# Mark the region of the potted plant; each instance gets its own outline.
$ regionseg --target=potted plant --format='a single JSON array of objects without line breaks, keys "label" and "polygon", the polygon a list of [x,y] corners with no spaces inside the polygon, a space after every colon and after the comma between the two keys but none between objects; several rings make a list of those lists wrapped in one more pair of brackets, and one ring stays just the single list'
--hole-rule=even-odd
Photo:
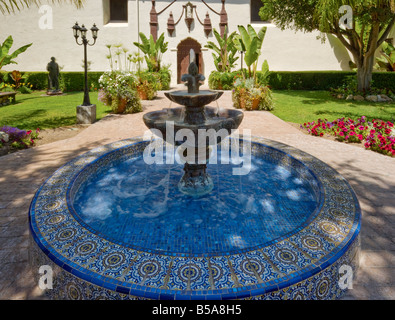
[{"label": "potted plant", "polygon": [[141,103],[137,91],[137,79],[131,72],[112,71],[104,73],[99,80],[100,89],[99,92],[99,100],[106,105],[111,107],[114,113],[133,113],[142,111]]},{"label": "potted plant", "polygon": [[269,74],[269,69],[268,62],[265,60],[263,64],[259,82],[257,80],[257,65],[260,54],[263,41],[266,31],[266,27],[261,28],[258,34],[251,25],[248,25],[247,29],[242,26],[238,26],[240,34],[235,36],[235,45],[239,51],[245,52],[244,60],[246,63],[248,70],[248,78],[243,73],[243,78],[237,78],[234,83],[234,87],[232,93],[232,99],[235,107],[247,110],[273,110],[273,102],[270,88],[267,85],[267,81]]},{"label": "potted plant", "polygon": [[255,78],[237,77],[233,85],[232,96],[232,100],[236,108],[241,108],[247,110],[273,110],[273,101],[271,89],[267,86],[269,71],[268,62],[265,60],[262,66],[262,72],[260,73],[259,82]]},{"label": "potted plant", "polygon": [[151,100],[155,98],[157,94],[157,92],[160,87],[160,78],[158,73],[151,72],[147,70],[146,71],[140,72],[137,73],[137,81],[136,88],[137,86],[137,91],[141,100]]}]

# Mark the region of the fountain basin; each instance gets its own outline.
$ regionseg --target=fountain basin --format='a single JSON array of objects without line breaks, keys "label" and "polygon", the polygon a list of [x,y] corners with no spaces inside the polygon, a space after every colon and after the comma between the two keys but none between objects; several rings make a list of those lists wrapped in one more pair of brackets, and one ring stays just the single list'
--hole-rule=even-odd
[{"label": "fountain basin", "polygon": [[[222,247],[216,247],[215,241],[221,241],[216,232],[210,246],[196,238],[175,241],[171,235],[161,236],[169,241],[169,248],[157,244],[138,244],[134,241],[129,242],[115,237],[82,220],[75,208],[74,199],[80,187],[96,174],[101,174],[100,170],[121,159],[140,156],[149,142],[137,138],[118,142],[95,149],[73,160],[57,171],[39,188],[31,204],[29,215],[32,238],[31,262],[36,271],[40,265],[52,265],[55,274],[54,289],[47,292],[50,297],[58,299],[225,299],[247,298],[258,299],[332,299],[341,297],[347,290],[339,286],[339,267],[350,266],[355,273],[358,264],[360,217],[360,208],[354,193],[347,181],[334,170],[319,160],[297,149],[266,139],[254,138],[252,142],[252,152],[254,156],[270,161],[275,165],[291,170],[310,185],[315,204],[307,213],[300,209],[289,216],[290,222],[296,214],[305,214],[305,218],[289,229],[276,234],[276,224],[271,231],[265,231],[269,237],[252,239],[248,245],[240,246],[241,240],[257,225],[250,222],[237,229],[237,222],[234,227],[234,234],[239,236],[232,248],[224,242]],[[164,230],[157,225],[155,230],[139,229],[147,239],[159,238],[158,234]],[[284,205],[278,210],[279,218],[293,208]],[[260,210],[256,216],[264,217],[266,211]],[[202,234],[211,232],[207,224]]]},{"label": "fountain basin", "polygon": [[[205,121],[199,124],[191,124],[184,122],[184,117],[185,111],[184,107],[176,107],[147,113],[143,116],[143,120],[146,126],[151,129],[155,129],[159,130],[164,140],[170,143],[173,142],[175,133],[183,129],[187,129],[193,132],[195,137],[197,137],[199,130],[215,130],[215,132],[225,129],[230,136],[232,130],[236,130],[239,126],[243,119],[244,115],[242,111],[234,109],[219,109],[212,107],[204,107]],[[167,122],[172,122],[174,126],[168,140],[166,140],[167,134]],[[208,138],[205,145],[212,145],[221,142],[222,135],[218,135],[217,141],[211,141]],[[179,145],[184,141],[176,141],[175,144]]]},{"label": "fountain basin", "polygon": [[167,98],[176,103],[184,106],[191,107],[199,107],[207,105],[212,102],[218,99],[223,95],[223,91],[202,90],[196,93],[188,93],[183,90],[177,90],[175,91],[170,91],[164,93]]}]

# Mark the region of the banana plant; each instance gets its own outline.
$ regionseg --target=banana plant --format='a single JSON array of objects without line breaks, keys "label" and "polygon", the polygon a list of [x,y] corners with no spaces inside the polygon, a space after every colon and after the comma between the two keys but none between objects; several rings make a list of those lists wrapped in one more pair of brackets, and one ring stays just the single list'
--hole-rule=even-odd
[{"label": "banana plant", "polygon": [[240,34],[235,37],[234,43],[238,51],[244,52],[244,60],[246,64],[248,69],[249,77],[252,77],[256,80],[257,63],[260,55],[263,42],[266,33],[267,27],[262,27],[257,33],[253,27],[249,24],[247,25],[247,29],[243,26],[239,24],[238,29]]},{"label": "banana plant", "polygon": [[386,71],[395,72],[395,48],[393,44],[388,42],[383,42],[382,46],[382,50],[381,54],[383,54],[379,57],[376,57],[376,61],[379,68],[380,69]]},{"label": "banana plant", "polygon": [[163,32],[155,42],[151,34],[149,40],[141,31],[139,34],[142,43],[134,42],[134,45],[140,49],[145,55],[145,59],[147,64],[148,70],[152,72],[156,72],[160,71],[160,65],[163,53],[167,51],[168,47],[168,42],[164,42],[164,34]]},{"label": "banana plant", "polygon": [[13,60],[14,59],[20,54],[27,50],[27,48],[31,46],[33,44],[31,43],[23,46],[19,48],[10,54],[9,53],[10,50],[13,44],[13,40],[12,36],[10,36],[2,43],[4,44],[0,44],[0,71],[3,66],[10,64],[16,64],[18,63]]},{"label": "banana plant", "polygon": [[231,72],[232,68],[234,68],[236,60],[240,57],[235,57],[237,50],[234,43],[234,37],[236,36],[236,32],[234,32],[229,35],[227,33],[227,27],[225,27],[225,31],[222,37],[215,28],[213,31],[213,33],[217,41],[218,45],[209,40],[205,46],[205,47],[213,51],[212,55],[214,59],[214,63],[218,72]]}]

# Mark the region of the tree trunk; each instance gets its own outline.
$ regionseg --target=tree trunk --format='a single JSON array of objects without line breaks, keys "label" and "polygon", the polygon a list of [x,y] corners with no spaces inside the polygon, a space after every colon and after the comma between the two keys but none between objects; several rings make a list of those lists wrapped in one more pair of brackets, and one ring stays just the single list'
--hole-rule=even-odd
[{"label": "tree trunk", "polygon": [[357,87],[358,91],[364,92],[368,91],[371,87],[373,68],[374,61],[375,57],[374,54],[366,58],[365,56],[365,58],[363,63],[357,63],[358,68],[357,73],[357,83],[358,83]]}]

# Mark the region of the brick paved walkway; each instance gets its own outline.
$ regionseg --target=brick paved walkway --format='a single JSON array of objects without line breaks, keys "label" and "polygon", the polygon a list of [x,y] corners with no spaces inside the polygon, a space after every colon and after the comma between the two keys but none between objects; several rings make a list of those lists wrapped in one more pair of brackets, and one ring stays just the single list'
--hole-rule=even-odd
[{"label": "brick paved walkway", "polygon": [[[350,183],[357,195],[362,209],[361,245],[362,251],[359,271],[355,277],[353,287],[345,299],[395,299],[395,159],[355,146],[306,135],[268,112],[252,111],[246,113],[241,128],[251,129],[253,136],[261,136],[293,146],[313,155],[339,171]],[[0,158],[0,299],[42,299],[43,295],[32,276],[39,270],[30,270],[28,262],[28,251],[29,239],[28,216],[29,205],[38,187],[58,168],[78,155],[103,144],[143,134],[146,128],[142,120],[144,112],[171,106],[169,102],[161,92],[158,97],[155,101],[144,101],[144,109],[143,113],[127,115],[110,115],[89,127],[73,138],[14,153]],[[219,107],[232,107],[230,92],[226,92],[218,101]]]}]

